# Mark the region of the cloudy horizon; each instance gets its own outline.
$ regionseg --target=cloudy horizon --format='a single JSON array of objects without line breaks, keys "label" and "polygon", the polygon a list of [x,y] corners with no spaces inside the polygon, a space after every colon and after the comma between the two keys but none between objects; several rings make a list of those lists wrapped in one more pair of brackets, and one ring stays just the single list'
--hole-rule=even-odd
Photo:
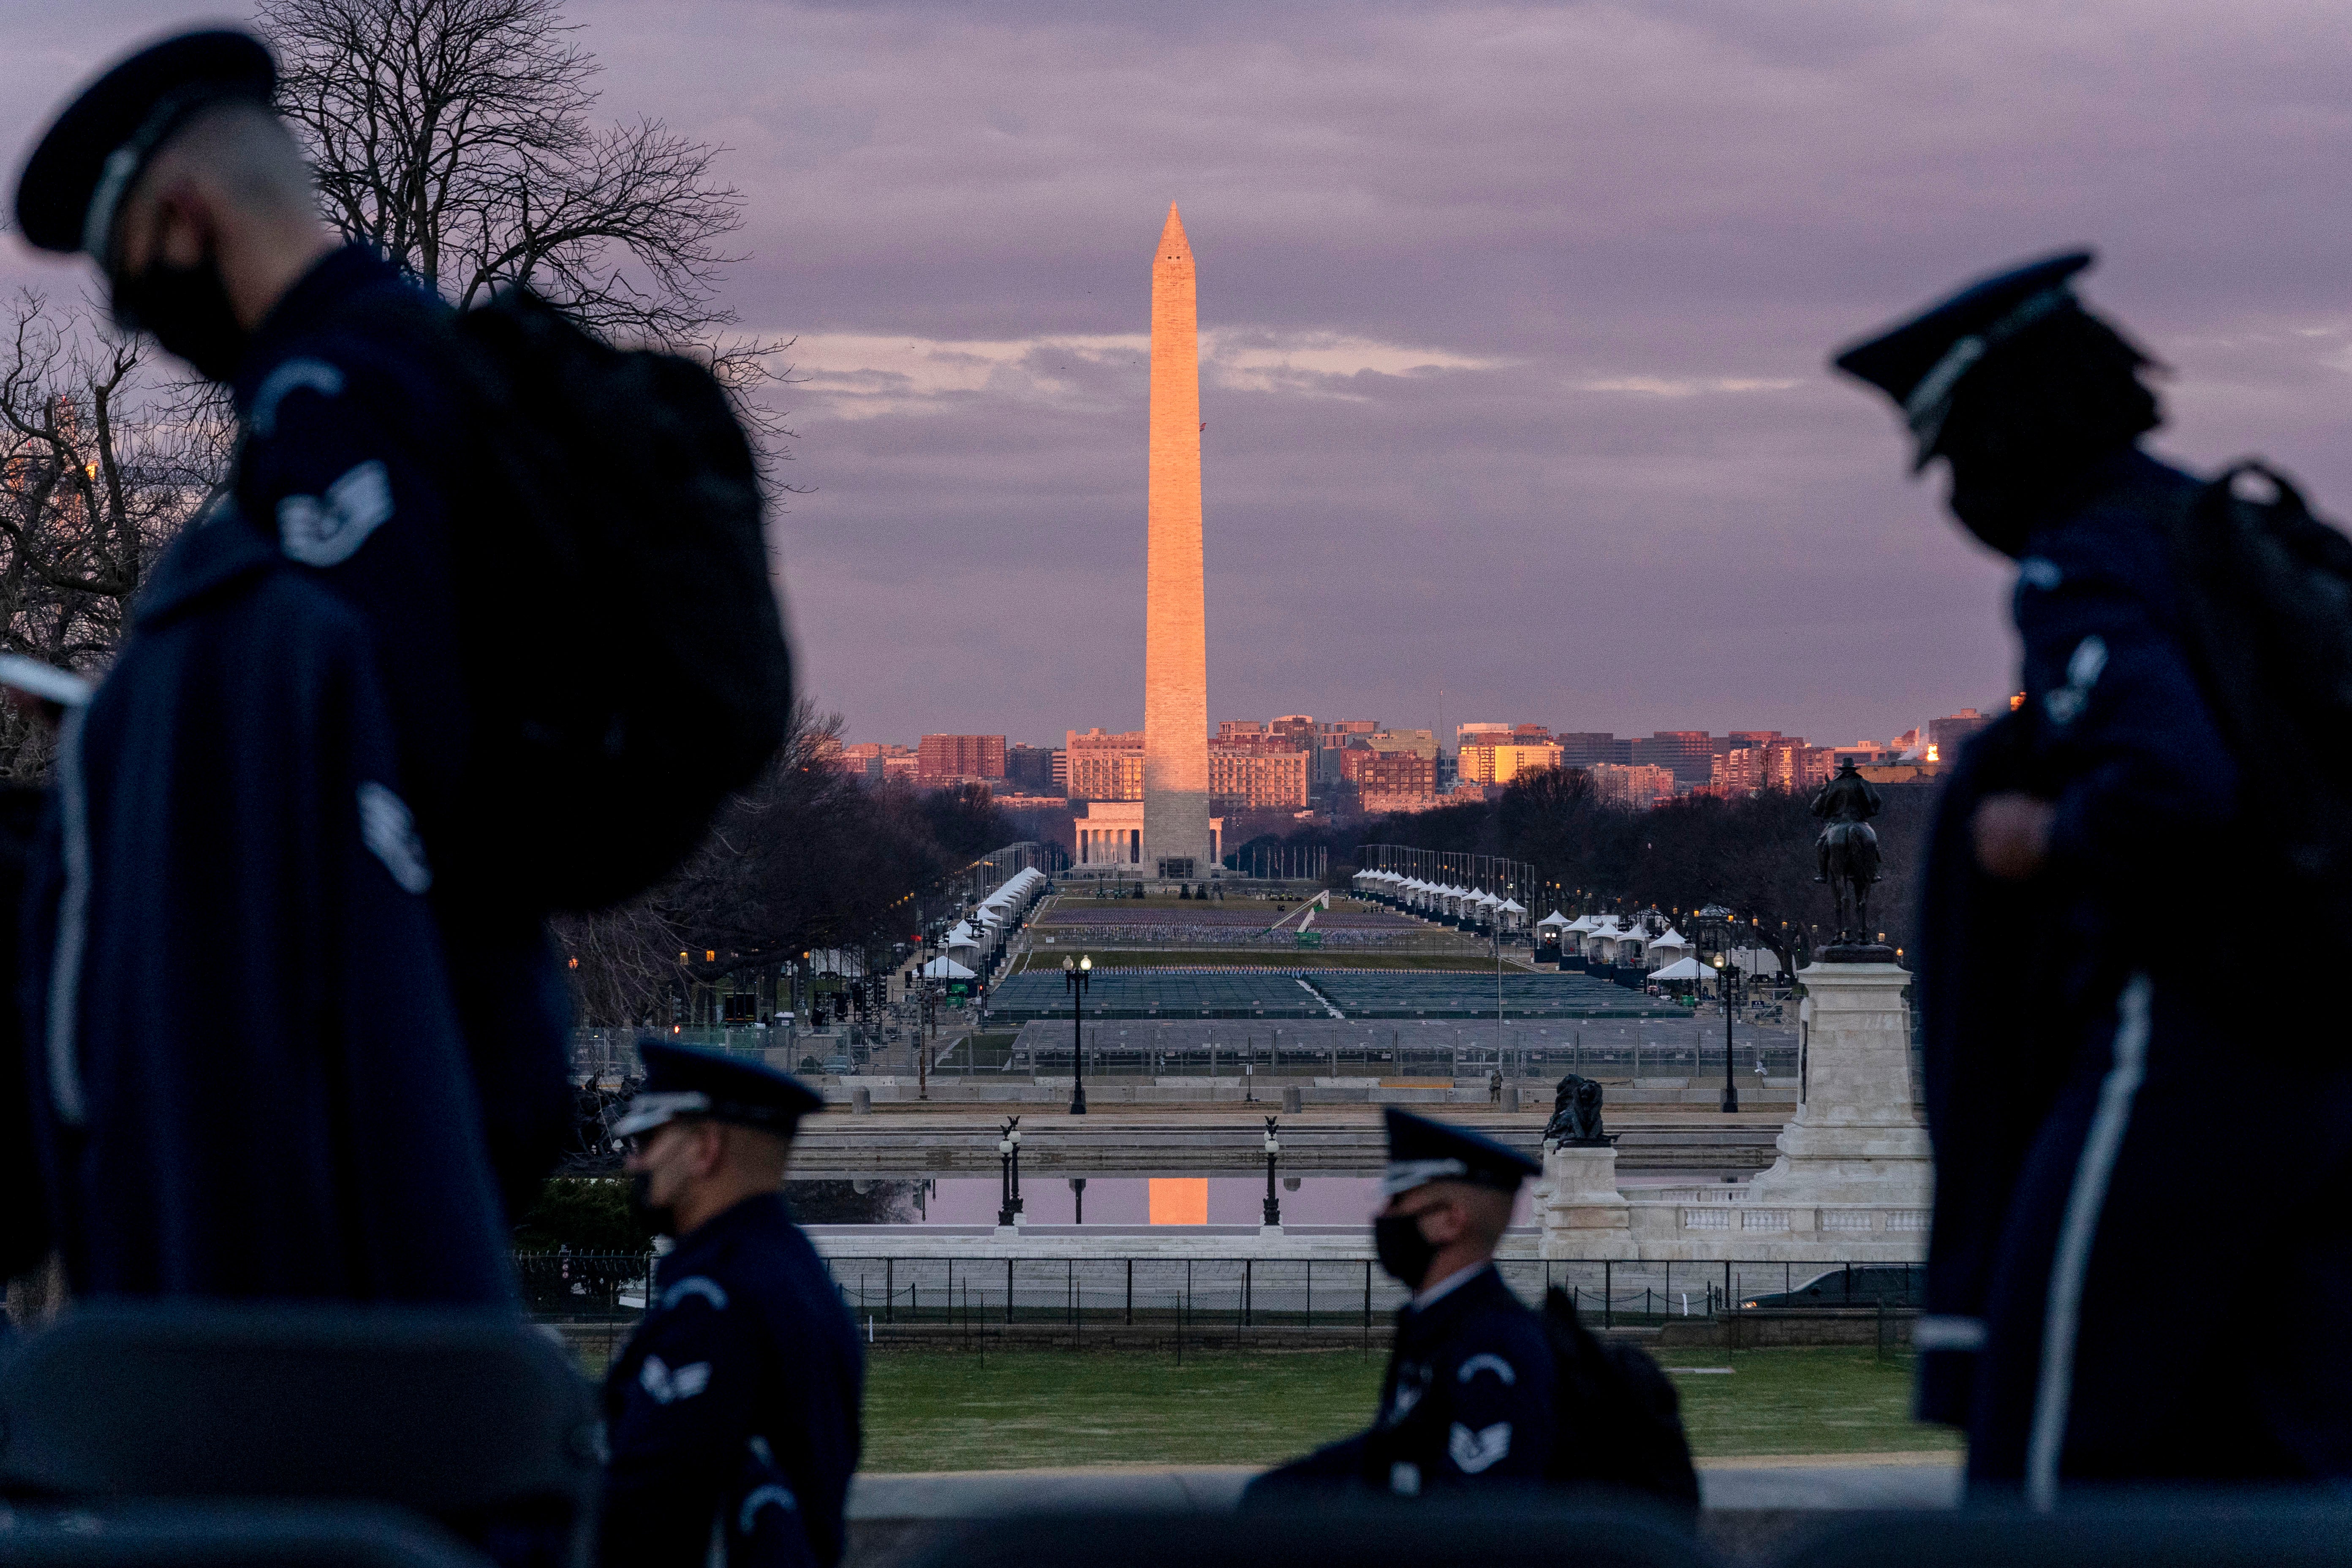
[{"label": "cloudy horizon", "polygon": [[[2315,4],[2017,5],[1795,0],[1767,14],[1696,0],[1601,5],[1202,5],[1126,15],[1039,0],[989,6],[601,0],[565,7],[602,65],[600,116],[650,117],[727,148],[719,174],[748,203],[722,291],[748,331],[790,337],[793,497],[776,529],[805,685],[860,740],[968,730],[1057,744],[1064,729],[1141,723],[1146,312],[1153,243],[1174,200],[1199,261],[1211,717],[1301,711],[1414,727],[1500,719],[1583,730],[1777,728],[1825,743],[1885,736],[2011,689],[2006,573],[1942,517],[1939,480],[1910,483],[1892,410],[1824,369],[1839,344],[1987,268],[2082,242],[2103,252],[2083,291],[2168,365],[2161,451],[2200,465],[2258,450],[2306,480],[2326,510],[2352,510],[2352,462],[2340,437],[2352,376],[2344,169],[2352,165],[2339,15]],[[0,2],[0,136],[14,159],[65,90],[126,47],[199,11],[126,0],[71,9]],[[0,280],[68,291],[79,279],[0,246]]]}]

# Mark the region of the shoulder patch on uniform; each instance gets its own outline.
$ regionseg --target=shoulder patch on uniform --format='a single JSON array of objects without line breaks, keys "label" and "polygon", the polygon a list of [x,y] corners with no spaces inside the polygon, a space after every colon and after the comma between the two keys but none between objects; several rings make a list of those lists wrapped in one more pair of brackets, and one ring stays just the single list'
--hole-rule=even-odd
[{"label": "shoulder patch on uniform", "polygon": [[278,504],[278,518],[283,552],[290,558],[314,567],[330,567],[349,559],[394,511],[387,468],[380,460],[370,459],[355,466],[328,486],[323,498],[301,494],[286,496]]},{"label": "shoulder patch on uniform", "polygon": [[707,1362],[691,1363],[673,1370],[659,1356],[648,1355],[642,1366],[638,1380],[642,1388],[658,1403],[666,1405],[697,1395],[708,1386],[712,1370]]},{"label": "shoulder patch on uniform", "polygon": [[1494,1424],[1474,1434],[1465,1424],[1457,1422],[1451,1426],[1448,1447],[1449,1457],[1456,1467],[1465,1474],[1478,1474],[1507,1457],[1510,1447],[1511,1426],[1508,1422]]},{"label": "shoulder patch on uniform", "polygon": [[788,1511],[797,1511],[797,1500],[793,1493],[782,1486],[773,1483],[768,1483],[756,1488],[745,1499],[739,1512],[737,1533],[749,1536],[758,1513],[770,1506],[780,1507]]},{"label": "shoulder patch on uniform", "polygon": [[2109,657],[2104,639],[2094,633],[2081,639],[2066,666],[2067,684],[2047,694],[2043,700],[2044,711],[2053,723],[2063,730],[2082,713]]},{"label": "shoulder patch on uniform", "polygon": [[2020,562],[2019,579],[2021,584],[2044,592],[2055,589],[2063,582],[2063,573],[2056,563],[2044,557],[2035,556],[2026,558]]},{"label": "shoulder patch on uniform", "polygon": [[432,876],[411,812],[398,795],[379,782],[364,781],[356,789],[362,842],[405,892],[421,895],[431,887]]},{"label": "shoulder patch on uniform", "polygon": [[659,1304],[664,1310],[674,1308],[689,1296],[701,1296],[715,1309],[724,1310],[730,1302],[724,1288],[707,1277],[696,1275],[679,1280],[663,1290]]},{"label": "shoulder patch on uniform", "polygon": [[1481,1353],[1466,1360],[1457,1371],[1457,1381],[1466,1384],[1480,1371],[1490,1371],[1498,1376],[1506,1385],[1516,1384],[1516,1370],[1500,1356],[1491,1353]]},{"label": "shoulder patch on uniform", "polygon": [[247,424],[253,436],[267,438],[273,435],[278,405],[296,390],[310,389],[330,397],[339,395],[346,384],[341,372],[333,364],[315,358],[299,357],[287,360],[270,373],[257,389]]}]

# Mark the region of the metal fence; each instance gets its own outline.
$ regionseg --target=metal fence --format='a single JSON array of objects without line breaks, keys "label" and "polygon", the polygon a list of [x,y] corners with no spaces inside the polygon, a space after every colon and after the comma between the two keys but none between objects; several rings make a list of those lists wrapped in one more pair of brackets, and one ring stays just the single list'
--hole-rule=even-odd
[{"label": "metal fence", "polygon": [[[1403,1303],[1407,1293],[1369,1259],[1230,1258],[1153,1256],[1073,1258],[826,1258],[827,1273],[860,1323],[974,1325],[998,1324],[1159,1326],[1182,1331],[1219,1328],[1285,1328],[1369,1332]],[[1506,1259],[1496,1260],[1506,1283],[1532,1306],[1554,1288],[1568,1293],[1589,1321],[1603,1326],[1646,1326],[1757,1308],[1918,1307],[1925,1267],[1917,1264]],[[641,1311],[652,1254],[517,1253],[514,1259],[529,1310],[544,1317],[605,1318]]]},{"label": "metal fence", "polygon": [[[1118,1020],[1085,1025],[1087,1076],[1107,1079],[1240,1075],[1246,1065],[1258,1076],[1480,1079],[1499,1068],[1507,1078],[1552,1082],[1568,1072],[1605,1080],[1720,1076],[1725,1060],[1721,1021],[1701,1019],[1693,1024],[1660,1025],[1629,1020],[1545,1027],[1467,1021],[1414,1023],[1297,1021],[1249,1029],[1224,1023],[1160,1023]],[[976,1064],[961,1057],[948,1069],[1067,1075],[1074,1049],[1067,1020],[1024,1024],[1011,1046],[982,1049]],[[1799,1040],[1794,1026],[1737,1023],[1731,1052],[1735,1074],[1752,1079],[1760,1060],[1765,1077],[1793,1078],[1799,1073]]]},{"label": "metal fence", "polygon": [[[1369,1259],[1184,1258],[1156,1257],[1075,1258],[826,1258],[827,1270],[861,1323],[987,1323],[1317,1329],[1368,1331],[1403,1303],[1407,1293]],[[1569,1294],[1589,1321],[1603,1326],[1652,1326],[1676,1317],[1707,1317],[1756,1306],[1917,1307],[1924,1278],[1921,1265],[1502,1259],[1496,1265],[1514,1291],[1533,1306],[1554,1287]]]}]

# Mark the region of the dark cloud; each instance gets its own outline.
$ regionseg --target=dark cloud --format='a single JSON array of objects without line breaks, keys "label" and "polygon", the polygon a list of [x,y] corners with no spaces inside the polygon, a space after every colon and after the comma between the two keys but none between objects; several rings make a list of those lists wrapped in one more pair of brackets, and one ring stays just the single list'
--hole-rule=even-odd
[{"label": "dark cloud", "polygon": [[[1939,517],[1937,481],[1907,484],[1891,412],[1823,371],[1831,348],[1982,269],[2084,240],[2105,256],[2085,289],[2171,366],[2169,448],[2198,462],[2265,450],[2342,506],[2352,489],[2343,429],[2352,364],[2339,12],[2322,4],[2116,1],[2075,6],[1850,0],[1536,5],[782,5],[771,0],[577,5],[612,114],[653,114],[730,147],[726,173],[752,200],[731,297],[752,326],[800,334],[796,477],[815,488],[781,522],[805,668],[861,736],[970,727],[1033,739],[1140,720],[1145,315],[1150,251],[1170,199],[1182,202],[1213,342],[1204,402],[1213,715],[1307,710],[1415,721],[1522,718],[1577,728],[1773,727],[1845,741],[2000,697],[2010,680],[2003,575]],[[19,145],[50,90],[166,14],[105,5],[0,9],[0,131]]]}]

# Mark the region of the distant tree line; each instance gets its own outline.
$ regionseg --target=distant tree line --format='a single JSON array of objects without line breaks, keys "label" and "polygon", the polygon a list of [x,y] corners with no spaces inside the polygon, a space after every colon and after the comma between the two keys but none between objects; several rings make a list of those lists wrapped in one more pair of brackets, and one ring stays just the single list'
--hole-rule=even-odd
[{"label": "distant tree line", "polygon": [[874,968],[888,968],[895,945],[910,938],[936,910],[926,906],[925,893],[946,877],[1018,837],[984,786],[973,784],[922,792],[895,781],[867,786],[826,763],[843,721],[803,702],[796,710],[785,742],[759,778],[724,805],[701,847],[667,882],[612,910],[560,920],[555,932],[569,962],[580,1023],[610,1027],[668,1021],[670,1002],[689,984],[719,982],[775,967],[815,948],[854,951]]},{"label": "distant tree line", "polygon": [[[1555,902],[1568,913],[1657,909],[1679,918],[1713,902],[1729,909],[1793,969],[1800,946],[1825,942],[1834,930],[1829,890],[1815,881],[1817,823],[1809,812],[1809,796],[1772,789],[1738,799],[1689,795],[1643,812],[1601,803],[1585,770],[1556,769],[1528,775],[1507,786],[1497,798],[1419,813],[1386,816],[1345,827],[1305,826],[1267,841],[1329,847],[1332,884],[1343,887],[1360,867],[1357,851],[1370,843],[1503,857],[1533,863],[1546,906],[1530,911],[1538,918]],[[1930,784],[1880,785],[1885,809],[1875,822],[1885,869],[1872,900],[1872,925],[1894,946],[1913,948],[1917,883],[1936,792]]]}]

